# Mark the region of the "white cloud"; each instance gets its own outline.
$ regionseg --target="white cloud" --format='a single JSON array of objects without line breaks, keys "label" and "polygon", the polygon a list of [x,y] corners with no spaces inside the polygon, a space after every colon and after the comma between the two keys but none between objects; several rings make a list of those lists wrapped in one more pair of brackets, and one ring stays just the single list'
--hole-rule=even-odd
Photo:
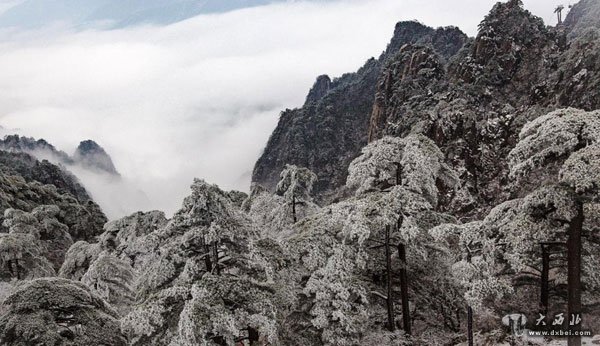
[{"label": "white cloud", "polygon": [[[157,208],[171,212],[177,209],[193,177],[200,177],[229,189],[247,190],[251,170],[277,121],[280,110],[301,105],[308,90],[317,75],[325,73],[335,76],[355,70],[370,57],[379,55],[391,37],[395,23],[400,20],[416,19],[433,26],[456,24],[472,35],[477,25],[495,1],[467,0],[456,1],[438,0],[426,2],[419,0],[349,0],[330,3],[291,2],[236,11],[224,14],[199,16],[170,26],[148,26],[108,31],[95,30],[73,31],[58,27],[32,31],[0,31],[0,126],[18,128],[23,134],[45,139],[66,151],[73,150],[80,140],[91,138],[99,142],[110,154],[130,187],[114,189],[95,178],[82,176],[83,181],[114,218],[139,209]],[[142,190],[149,200],[143,203],[136,196]],[[529,3],[540,8],[548,1],[536,0]],[[116,199],[115,194],[136,191]]]}]

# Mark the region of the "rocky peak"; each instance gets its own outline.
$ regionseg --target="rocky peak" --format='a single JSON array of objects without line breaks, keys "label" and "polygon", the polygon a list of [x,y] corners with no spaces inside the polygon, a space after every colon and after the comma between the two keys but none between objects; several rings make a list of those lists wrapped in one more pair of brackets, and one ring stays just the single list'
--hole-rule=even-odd
[{"label": "rocky peak", "polygon": [[400,48],[406,44],[413,44],[422,40],[426,37],[431,37],[434,33],[434,29],[424,25],[416,21],[404,21],[396,23],[394,34],[384,54],[386,56],[393,56]]},{"label": "rocky peak", "polygon": [[563,23],[564,26],[569,34],[569,38],[572,39],[582,35],[586,29],[593,28],[600,29],[600,0],[582,0],[572,6]]},{"label": "rocky peak", "polygon": [[327,94],[331,87],[331,78],[327,75],[320,75],[317,79],[308,94],[305,104],[316,103]]},{"label": "rocky peak", "polygon": [[74,161],[84,166],[84,167],[108,173],[112,175],[119,175],[110,157],[101,146],[92,140],[85,140],[80,143],[73,156]]},{"label": "rocky peak", "polygon": [[[327,202],[335,199],[342,193],[346,180],[348,167],[351,161],[360,154],[360,150],[368,143],[369,125],[378,84],[378,80],[383,68],[391,61],[395,61],[397,54],[402,54],[406,69],[405,78],[406,85],[414,89],[416,95],[428,89],[418,85],[427,79],[430,74],[443,74],[446,61],[460,50],[468,37],[458,29],[453,27],[434,29],[414,21],[400,22],[396,25],[393,37],[384,53],[377,59],[371,58],[357,72],[345,74],[332,80],[326,76],[320,76],[309,93],[306,104],[301,108],[283,112],[277,127],[271,136],[263,153],[255,165],[252,181],[273,191],[279,179],[279,174],[286,164],[290,164],[308,168],[317,174],[319,180],[315,183],[314,190],[318,202]],[[400,76],[394,73],[394,81]]]},{"label": "rocky peak", "polygon": [[386,65],[380,76],[370,121],[368,137],[370,142],[382,136],[381,130],[385,128],[389,122],[392,114],[399,113],[403,114],[403,126],[409,130],[413,122],[410,118],[410,112],[399,110],[409,103],[418,102],[426,99],[447,84],[442,81],[445,74],[444,66],[438,54],[430,47],[407,44],[401,48],[399,53],[391,60]]},{"label": "rocky peak", "polygon": [[404,21],[396,24],[394,34],[390,43],[381,58],[383,61],[392,58],[405,44],[411,44],[432,47],[439,54],[446,59],[456,54],[465,43],[469,37],[456,27],[445,27],[434,29],[415,21]]},{"label": "rocky peak", "polygon": [[559,50],[560,37],[546,27],[542,19],[533,15],[523,7],[521,0],[509,0],[511,1],[497,3],[490,12],[479,25],[479,32],[474,42],[470,43],[457,62],[451,65],[449,69],[451,74],[457,79],[477,85],[499,88],[509,85],[513,86],[526,87],[519,93],[527,95],[531,87],[538,79],[537,74],[550,59],[546,59],[550,54]]}]

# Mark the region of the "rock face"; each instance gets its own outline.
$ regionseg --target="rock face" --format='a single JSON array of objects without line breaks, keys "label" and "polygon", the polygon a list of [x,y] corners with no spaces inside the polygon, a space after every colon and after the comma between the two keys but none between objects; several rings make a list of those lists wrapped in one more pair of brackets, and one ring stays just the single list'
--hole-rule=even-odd
[{"label": "rock face", "polygon": [[92,140],[85,140],[80,143],[73,156],[73,160],[87,168],[103,172],[117,176],[119,175],[113,163],[111,158],[102,147]]},{"label": "rock face", "polygon": [[573,38],[580,35],[589,28],[593,28],[600,29],[600,1],[596,0],[581,0],[571,8],[563,23],[569,33],[569,37]]},{"label": "rock face", "polygon": [[512,0],[496,4],[480,25],[477,37],[469,40],[456,28],[433,29],[414,22],[398,22],[390,45],[378,60],[371,60],[358,72],[326,83],[327,79],[319,77],[303,108],[285,111],[264,152],[255,167],[253,181],[271,189],[285,162],[307,167],[316,173],[319,179],[314,188],[319,200],[326,202],[339,195],[345,182],[348,164],[366,143],[388,135],[403,137],[411,133],[422,134],[432,138],[461,177],[462,184],[475,197],[472,204],[462,206],[455,212],[473,215],[484,213],[488,207],[517,194],[505,187],[507,172],[505,158],[515,144],[520,130],[526,122],[557,108],[571,107],[592,110],[600,108],[600,33],[597,28],[599,0],[585,0],[574,6],[563,25],[553,28],[545,26],[542,20],[524,9],[521,0]]},{"label": "rock face", "polygon": [[315,185],[315,192],[321,201],[333,200],[345,182],[349,163],[360,153],[360,149],[368,142],[369,117],[372,111],[379,76],[386,63],[405,44],[421,44],[429,47],[439,55],[441,60],[447,60],[456,53],[467,40],[467,36],[455,28],[441,28],[436,30],[415,22],[402,22],[397,24],[393,39],[384,53],[377,59],[372,58],[360,69],[355,73],[346,74],[339,78],[332,80],[327,76],[320,76],[311,90],[302,108],[284,111],[280,117],[279,123],[269,140],[263,154],[258,161],[253,171],[253,181],[273,190],[279,178],[279,174],[286,164],[292,164],[309,168],[317,174],[319,179]]}]

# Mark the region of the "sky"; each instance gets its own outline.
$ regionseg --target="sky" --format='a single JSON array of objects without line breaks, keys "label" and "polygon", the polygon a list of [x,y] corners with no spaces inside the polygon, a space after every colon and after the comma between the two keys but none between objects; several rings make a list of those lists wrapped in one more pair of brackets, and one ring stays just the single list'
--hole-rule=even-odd
[{"label": "sky", "polygon": [[[368,58],[379,55],[390,41],[396,21],[414,19],[431,26],[456,25],[471,36],[475,36],[477,25],[495,2],[486,0],[349,0],[293,1],[231,0],[228,7],[220,7],[223,1],[209,0],[193,12],[173,17],[181,8],[189,8],[191,0],[118,0],[67,0],[74,5],[68,15],[63,15],[65,0],[0,1],[0,134],[15,133],[45,139],[68,153],[74,151],[80,140],[93,139],[107,150],[123,177],[119,182],[87,172],[75,172],[111,219],[140,210],[160,209],[170,214],[179,208],[194,178],[202,178],[225,189],[248,190],[252,168],[276,125],[281,110],[300,106],[317,75],[328,74],[332,77],[357,70]],[[567,1],[525,0],[525,6],[550,24],[555,25],[554,6]],[[120,10],[114,8],[116,3],[129,4]],[[151,4],[152,8],[144,10],[144,4]]]}]

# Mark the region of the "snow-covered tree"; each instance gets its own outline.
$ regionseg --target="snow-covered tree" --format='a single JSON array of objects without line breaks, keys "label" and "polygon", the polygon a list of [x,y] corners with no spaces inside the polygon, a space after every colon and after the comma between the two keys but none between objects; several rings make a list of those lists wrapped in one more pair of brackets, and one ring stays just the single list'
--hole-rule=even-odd
[{"label": "snow-covered tree", "polygon": [[271,194],[264,188],[258,185],[253,186],[250,195],[243,204],[243,208],[247,211],[259,233],[266,236],[280,237],[285,235],[291,228],[290,226],[316,212],[319,208],[314,202],[311,194],[314,183],[317,179],[316,175],[308,169],[291,165],[287,165],[281,173],[281,179],[277,186],[275,194]]},{"label": "snow-covered tree", "polygon": [[0,257],[2,277],[9,278],[23,279],[55,275],[55,271],[59,269],[64,259],[65,254],[72,243],[72,239],[68,232],[68,227],[57,221],[56,217],[60,211],[57,206],[39,206],[29,213],[13,209],[7,209],[4,214],[4,220],[3,224],[9,233],[0,234],[0,245],[2,249]]},{"label": "snow-covered tree", "polygon": [[83,276],[81,281],[93,291],[109,303],[123,315],[127,313],[131,304],[133,303],[134,297],[133,287],[134,275],[133,270],[127,262],[116,257],[115,254],[108,251],[103,251],[91,265],[88,270]]},{"label": "snow-covered tree", "polygon": [[[237,340],[247,339],[253,342],[260,341],[276,343],[279,333],[276,302],[279,292],[286,292],[276,285],[280,280],[268,280],[266,273],[274,274],[279,267],[264,258],[271,258],[254,241],[255,235],[249,221],[225,193],[216,186],[197,179],[192,187],[192,195],[185,199],[182,208],[165,227],[147,235],[156,245],[143,271],[139,273],[136,289],[139,298],[129,314],[122,319],[122,327],[134,345],[218,345],[233,344]],[[274,265],[266,266],[267,262]]]},{"label": "snow-covered tree", "polygon": [[[519,142],[509,155],[511,175],[519,180],[535,171],[546,169],[550,163],[563,162],[559,173],[558,182],[552,189],[553,193],[544,195],[541,211],[546,213],[537,216],[563,225],[567,228],[568,276],[568,314],[581,314],[582,310],[581,301],[582,237],[585,220],[584,203],[598,203],[600,180],[598,156],[600,137],[600,111],[587,112],[569,108],[553,112],[538,118],[524,126],[519,136]],[[581,345],[580,337],[569,337],[569,345]]]},{"label": "snow-covered tree", "polygon": [[525,125],[519,134],[519,142],[508,156],[511,176],[519,183],[537,170],[542,169],[547,169],[553,162],[567,159],[573,153],[587,146],[600,142],[600,111],[590,112],[569,108],[555,111],[539,117]]},{"label": "snow-covered tree", "polygon": [[6,280],[17,279],[21,280],[55,275],[55,272],[50,262],[43,256],[42,251],[36,238],[29,234],[23,234],[19,233],[11,234],[0,233],[0,278]]},{"label": "snow-covered tree", "polygon": [[26,282],[17,288],[3,301],[8,310],[0,317],[0,344],[19,346],[42,345],[106,345],[123,346],[127,345],[127,341],[120,331],[117,313],[103,300],[81,283],[59,278],[44,278]]},{"label": "snow-covered tree", "polygon": [[102,250],[101,246],[97,243],[91,244],[85,241],[78,241],[70,247],[65,257],[65,260],[59,272],[59,277],[78,281],[83,277],[89,268],[89,267],[98,257]]},{"label": "snow-covered tree", "polygon": [[459,182],[456,175],[444,162],[444,155],[432,140],[422,135],[410,135],[403,138],[392,137],[388,136],[371,143],[362,149],[362,154],[351,163],[347,180],[347,186],[356,189],[357,196],[365,192],[382,190],[395,185],[400,185],[424,197],[436,208],[438,201],[438,189],[437,184],[438,180],[451,189]]},{"label": "snow-covered tree", "polygon": [[68,227],[57,220],[60,210],[57,206],[50,205],[37,207],[29,213],[23,211],[11,209],[6,210],[4,224],[11,234],[28,234],[34,237],[41,251],[41,255],[51,262],[55,270],[58,271],[64,260],[66,252],[73,243]]}]

